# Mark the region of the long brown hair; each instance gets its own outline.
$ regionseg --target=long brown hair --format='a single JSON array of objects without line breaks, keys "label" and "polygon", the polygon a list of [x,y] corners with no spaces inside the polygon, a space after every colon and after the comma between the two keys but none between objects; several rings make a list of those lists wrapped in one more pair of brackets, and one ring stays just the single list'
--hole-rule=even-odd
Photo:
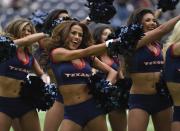
[{"label": "long brown hair", "polygon": [[[142,24],[142,20],[144,16],[145,15],[150,13],[150,14],[154,15],[154,12],[151,10],[147,8],[138,8],[140,9],[136,9],[130,16],[127,21],[127,25],[136,24]],[[129,73],[132,63],[133,53],[130,55],[128,55],[124,56],[125,65],[124,63],[126,75],[128,76],[130,72]]]},{"label": "long brown hair", "polygon": [[44,50],[40,57],[41,58],[40,61],[39,60],[41,66],[45,68],[46,67],[49,60],[49,53],[54,49],[59,47],[63,47],[66,48],[66,44],[68,44],[68,37],[72,26],[77,25],[79,25],[83,30],[83,35],[82,42],[79,48],[85,48],[89,46],[93,43],[93,40],[90,32],[86,25],[83,24],[76,21],[65,21],[55,27],[52,32],[52,36],[50,38],[46,38],[42,40],[42,42],[44,46]]},{"label": "long brown hair", "polygon": [[66,48],[66,46],[68,43],[68,38],[71,28],[73,27],[71,26],[78,25],[82,28],[83,32],[82,42],[79,48],[83,49],[84,48],[88,47],[93,41],[92,36],[87,26],[86,25],[76,21],[67,21],[65,22],[64,22],[56,26],[52,32],[52,34],[51,38],[44,40],[46,44],[46,49],[48,49],[48,51],[52,51],[51,50],[59,47],[63,47]]},{"label": "long brown hair", "polygon": [[130,15],[130,16],[127,21],[127,25],[134,24],[132,23],[141,24],[142,20],[144,15],[149,13],[153,15],[154,15],[154,12],[152,10],[145,8],[140,8],[136,10]]}]

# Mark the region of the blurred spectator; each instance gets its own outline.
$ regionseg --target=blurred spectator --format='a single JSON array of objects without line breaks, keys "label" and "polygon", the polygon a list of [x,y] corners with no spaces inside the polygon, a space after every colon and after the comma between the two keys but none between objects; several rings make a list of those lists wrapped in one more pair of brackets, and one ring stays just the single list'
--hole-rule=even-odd
[{"label": "blurred spectator", "polygon": [[1,22],[0,25],[0,32],[2,32]]},{"label": "blurred spectator", "polygon": [[51,10],[58,9],[67,9],[71,15],[78,19],[81,20],[87,17],[88,13],[88,8],[84,6],[87,1],[88,0],[53,0],[49,1],[45,0],[0,0],[3,2],[0,2],[0,7],[3,7],[1,8],[0,9],[0,21],[2,21],[2,22],[3,27],[7,22],[17,17],[23,17],[28,18],[32,13],[33,12],[38,9],[42,10],[46,12],[50,12]]},{"label": "blurred spectator", "polygon": [[18,10],[18,9],[22,8],[25,2],[24,0],[12,0],[11,5],[11,6],[14,10]]},{"label": "blurred spectator", "polygon": [[112,26],[118,26],[123,25],[125,24],[127,19],[132,12],[133,12],[134,8],[132,4],[131,4],[129,0],[116,0],[114,1],[114,5],[115,7],[117,12],[116,14],[111,21]]},{"label": "blurred spectator", "polygon": [[10,6],[12,2],[12,0],[1,0],[0,5],[2,8],[6,8],[10,7]]},{"label": "blurred spectator", "polygon": [[134,7],[137,8],[143,7],[148,8],[152,7],[152,0],[131,0]]}]

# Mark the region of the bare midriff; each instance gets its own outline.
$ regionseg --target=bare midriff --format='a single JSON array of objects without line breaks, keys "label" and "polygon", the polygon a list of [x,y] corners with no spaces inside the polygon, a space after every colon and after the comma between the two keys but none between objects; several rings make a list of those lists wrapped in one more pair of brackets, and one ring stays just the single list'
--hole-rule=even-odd
[{"label": "bare midriff", "polygon": [[22,81],[23,80],[12,79],[14,78],[9,78],[4,76],[0,76],[0,96],[3,97],[19,97],[19,92],[21,88],[20,84]]},{"label": "bare midriff", "polygon": [[157,92],[156,89],[156,84],[159,80],[160,76],[160,72],[151,72],[149,73],[132,73],[131,76],[133,82],[130,92],[132,94],[155,94]]},{"label": "bare midriff", "polygon": [[72,105],[81,103],[91,98],[92,96],[93,95],[89,94],[89,89],[87,85],[85,84],[75,84],[71,85],[64,85],[59,87],[59,89],[63,97],[64,103],[64,105]]}]

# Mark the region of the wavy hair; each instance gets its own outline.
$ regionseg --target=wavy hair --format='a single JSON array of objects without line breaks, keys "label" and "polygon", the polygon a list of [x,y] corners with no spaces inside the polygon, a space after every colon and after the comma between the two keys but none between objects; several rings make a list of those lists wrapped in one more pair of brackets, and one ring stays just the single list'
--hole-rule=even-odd
[{"label": "wavy hair", "polygon": [[[18,19],[17,19],[9,23],[5,29],[5,32],[7,36],[8,36],[13,40],[18,39],[23,37],[23,30],[25,27],[25,26],[29,25],[31,29],[31,34],[37,33],[36,32],[36,30],[34,26],[31,22],[30,20],[22,18]],[[31,54],[32,52],[32,55],[37,48],[38,48],[38,44],[37,43],[30,46],[26,47],[26,49],[28,49]]]},{"label": "wavy hair", "polygon": [[30,27],[32,32],[33,33],[31,34],[36,33],[35,27],[33,25],[30,20],[26,19],[18,19],[16,20],[15,20],[9,23],[5,29],[5,32],[10,35],[13,39],[17,39],[22,38],[22,33],[25,26],[30,25]]},{"label": "wavy hair", "polygon": [[53,29],[51,38],[45,40],[46,46],[46,50],[47,48],[49,52],[50,51],[53,49],[60,47],[66,48],[68,43],[68,37],[71,30],[72,26],[77,25],[78,25],[82,28],[83,32],[82,42],[79,48],[82,49],[87,47],[93,43],[92,35],[91,34],[87,26],[86,25],[76,21],[66,21],[58,25]]}]

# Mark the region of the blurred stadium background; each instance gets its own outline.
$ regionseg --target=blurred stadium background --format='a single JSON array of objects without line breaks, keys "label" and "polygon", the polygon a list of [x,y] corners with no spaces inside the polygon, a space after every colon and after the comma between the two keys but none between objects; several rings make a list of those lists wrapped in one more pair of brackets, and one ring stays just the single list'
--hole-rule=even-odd
[{"label": "blurred stadium background", "polygon": [[[79,19],[83,19],[87,17],[89,11],[87,7],[85,7],[86,0],[0,0],[0,24],[3,28],[7,23],[15,18],[22,17],[28,18],[35,10],[39,10],[39,9],[46,12],[49,12],[54,9],[66,9],[70,12],[71,16]],[[111,23],[114,26],[120,25],[125,23],[130,13],[135,9],[139,7],[146,7],[154,9],[156,9],[156,5],[158,0],[114,0],[114,5],[117,11],[116,15],[112,18]],[[180,13],[180,3],[174,11],[168,11],[162,14],[163,15],[159,18],[163,21],[167,20],[170,17],[172,17]]]}]

